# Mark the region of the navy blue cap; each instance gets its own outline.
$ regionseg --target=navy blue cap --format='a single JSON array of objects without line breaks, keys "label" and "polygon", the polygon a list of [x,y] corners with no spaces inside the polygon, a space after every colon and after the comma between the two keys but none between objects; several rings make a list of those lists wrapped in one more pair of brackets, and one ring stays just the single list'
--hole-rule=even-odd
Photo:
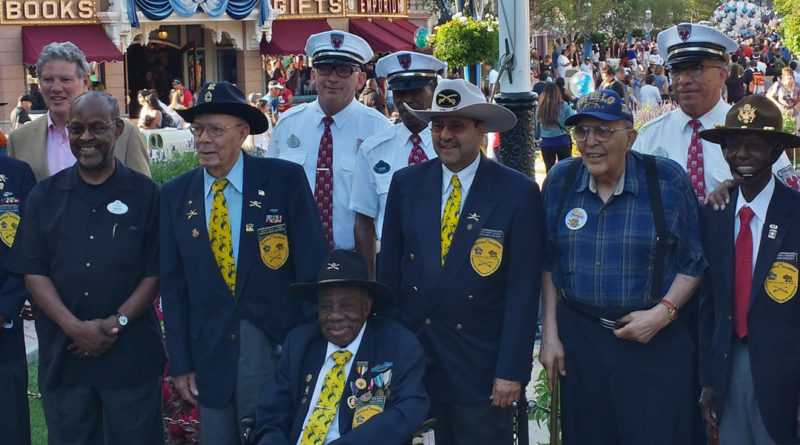
[{"label": "navy blue cap", "polygon": [[197,115],[208,114],[226,114],[235,116],[244,120],[250,126],[250,134],[259,134],[265,132],[268,128],[266,116],[258,109],[250,105],[241,89],[226,81],[221,82],[209,82],[203,85],[196,98],[195,106],[187,109],[175,111],[187,122],[192,123]]},{"label": "navy blue cap", "polygon": [[633,122],[633,118],[631,110],[627,103],[613,90],[598,90],[582,96],[577,103],[577,112],[564,121],[567,126],[575,125],[582,117],[592,117],[606,121],[615,121],[625,119]]}]

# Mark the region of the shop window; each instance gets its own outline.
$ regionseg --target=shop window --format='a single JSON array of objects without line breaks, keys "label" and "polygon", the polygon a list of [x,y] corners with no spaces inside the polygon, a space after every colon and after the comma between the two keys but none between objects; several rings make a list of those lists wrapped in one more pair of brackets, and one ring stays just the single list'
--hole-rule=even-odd
[{"label": "shop window", "polygon": [[218,79],[223,81],[227,81],[233,83],[237,83],[238,81],[236,57],[236,51],[232,49],[221,49],[217,51],[217,55]]},{"label": "shop window", "polygon": [[204,28],[200,25],[187,25],[186,27],[187,43],[194,43],[198,47],[204,47]]}]

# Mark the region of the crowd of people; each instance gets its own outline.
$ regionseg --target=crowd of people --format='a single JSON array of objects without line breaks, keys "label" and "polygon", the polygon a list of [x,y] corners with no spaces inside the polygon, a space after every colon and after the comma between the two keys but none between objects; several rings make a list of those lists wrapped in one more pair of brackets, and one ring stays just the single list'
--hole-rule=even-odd
[{"label": "crowd of people", "polygon": [[[796,84],[791,64],[780,68],[780,79],[749,95],[731,104],[729,78],[748,50],[716,29],[687,22],[661,32],[655,45],[615,46],[620,68],[584,57],[579,70],[597,78],[598,89],[574,99],[564,87],[566,72],[583,58],[572,45],[535,60],[540,91],[535,119],[548,174],[544,185],[485,156],[487,133],[508,131],[518,123],[514,112],[488,101],[484,90],[462,79],[446,77],[447,64],[429,55],[402,50],[374,61],[368,41],[338,29],[309,36],[305,49],[312,66],[294,58],[294,73],[306,72],[317,98],[301,105],[279,100],[292,82],[279,63],[270,63],[268,94],[248,94],[227,81],[205,83],[194,96],[176,80],[169,106],[148,90],[141,91],[140,128],[164,128],[174,112],[193,135],[199,166],[158,187],[152,181],[137,126],[121,118],[118,102],[103,92],[91,91],[85,55],[71,43],[52,43],[42,50],[37,66],[47,113],[9,133],[8,156],[0,157],[0,262],[0,400],[3,441],[30,444],[26,365],[20,309],[26,298],[33,306],[39,343],[39,385],[50,444],[164,444],[160,383],[165,367],[181,399],[198,407],[201,443],[312,444],[408,443],[416,436],[440,444],[512,443],[515,408],[530,378],[540,302],[542,314],[540,357],[551,391],[559,384],[564,444],[800,444],[800,310],[798,265],[800,182],[784,151],[800,144],[800,136],[782,132],[783,114],[797,113]],[[675,108],[636,128],[636,106],[664,96],[676,102]],[[400,122],[390,122],[381,85],[389,91]],[[649,70],[640,89],[628,81]],[[155,311],[158,300],[163,312],[163,334]],[[252,156],[248,147],[262,147],[265,156]],[[581,157],[570,159],[573,141]]]}]

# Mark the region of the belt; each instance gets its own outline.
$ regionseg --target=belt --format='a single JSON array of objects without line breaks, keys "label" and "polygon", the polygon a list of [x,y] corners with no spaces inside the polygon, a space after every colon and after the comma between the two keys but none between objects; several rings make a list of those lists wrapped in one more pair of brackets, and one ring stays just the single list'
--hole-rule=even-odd
[{"label": "belt", "polygon": [[570,301],[563,290],[559,290],[561,297],[568,307],[583,317],[595,322],[599,322],[602,327],[611,330],[619,329],[625,326],[628,323],[617,320],[613,320],[601,317],[585,310]]}]

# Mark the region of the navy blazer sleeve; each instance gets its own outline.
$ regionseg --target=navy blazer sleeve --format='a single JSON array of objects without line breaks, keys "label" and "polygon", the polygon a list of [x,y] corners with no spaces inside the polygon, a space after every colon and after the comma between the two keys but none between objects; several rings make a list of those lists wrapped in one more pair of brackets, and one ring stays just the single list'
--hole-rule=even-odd
[{"label": "navy blazer sleeve", "polygon": [[[391,181],[386,204],[386,211],[384,219],[378,265],[378,281],[391,288],[395,295],[403,295],[400,291],[401,276],[401,257],[403,250],[403,236],[401,228],[401,208],[402,196],[407,188],[398,179],[398,175],[394,174]],[[395,318],[397,309],[396,300],[392,308],[385,313]]]},{"label": "navy blazer sleeve", "polygon": [[292,365],[295,356],[294,352],[295,348],[304,346],[297,343],[295,339],[298,331],[294,329],[287,337],[283,345],[285,353],[281,355],[274,378],[267,386],[265,392],[261,395],[256,411],[256,437],[260,436],[259,445],[290,445],[289,439],[292,429],[294,415],[297,409],[295,397],[293,393],[294,384],[292,372],[300,373],[300,364]]},{"label": "navy blazer sleeve", "polygon": [[509,259],[506,280],[505,306],[499,353],[495,370],[495,378],[526,383],[530,378],[533,358],[532,353],[534,346],[539,297],[541,282],[544,245],[543,212],[541,194],[537,184],[531,181],[512,223],[510,240],[506,243]]}]

